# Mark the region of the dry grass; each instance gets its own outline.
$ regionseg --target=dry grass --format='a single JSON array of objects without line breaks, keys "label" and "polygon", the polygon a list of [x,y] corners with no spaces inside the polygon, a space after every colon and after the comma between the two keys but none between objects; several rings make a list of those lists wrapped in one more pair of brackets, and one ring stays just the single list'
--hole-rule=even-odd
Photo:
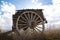
[{"label": "dry grass", "polygon": [[53,29],[55,30],[48,30],[44,32],[45,35],[47,40],[60,40],[60,30],[59,30]]},{"label": "dry grass", "polygon": [[[37,39],[29,39],[31,40],[60,40],[60,30],[48,30],[44,31],[43,35],[38,36],[40,35],[38,34],[37,33],[38,37]],[[8,35],[4,33],[2,34],[0,34],[0,40],[14,40],[12,39],[16,40],[14,38],[18,37],[17,36],[16,34],[12,34]],[[17,40],[21,40],[19,39],[17,38]],[[27,40],[28,40],[28,39],[24,39]],[[34,35],[34,37],[35,37],[35,36]]]}]

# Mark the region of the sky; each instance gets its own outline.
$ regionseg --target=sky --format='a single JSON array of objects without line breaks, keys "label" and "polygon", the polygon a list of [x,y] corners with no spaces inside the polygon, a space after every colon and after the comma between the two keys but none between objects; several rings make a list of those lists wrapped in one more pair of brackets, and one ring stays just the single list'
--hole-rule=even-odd
[{"label": "sky", "polygon": [[12,26],[13,24],[12,19],[12,15],[14,15],[16,11],[16,10],[27,9],[45,9],[43,11],[44,15],[48,22],[45,26],[46,26],[47,29],[52,28],[54,28],[59,29],[60,27],[59,28],[60,24],[60,0],[12,0],[14,1],[10,0],[0,0],[0,29],[8,30],[12,30]]}]

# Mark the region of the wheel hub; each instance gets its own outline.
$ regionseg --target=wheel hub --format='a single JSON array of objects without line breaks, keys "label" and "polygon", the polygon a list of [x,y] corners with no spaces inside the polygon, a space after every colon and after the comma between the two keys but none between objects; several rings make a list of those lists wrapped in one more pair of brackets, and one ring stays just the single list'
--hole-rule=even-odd
[{"label": "wheel hub", "polygon": [[27,26],[28,24],[28,28],[29,27],[32,29],[34,29],[35,25],[36,27],[36,22],[29,20]]}]

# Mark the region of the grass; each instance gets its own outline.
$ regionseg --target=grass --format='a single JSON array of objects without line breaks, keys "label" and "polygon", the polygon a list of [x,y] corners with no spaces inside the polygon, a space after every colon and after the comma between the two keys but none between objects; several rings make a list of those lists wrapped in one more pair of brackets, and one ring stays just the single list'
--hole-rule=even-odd
[{"label": "grass", "polygon": [[59,30],[53,29],[55,30],[48,30],[44,32],[45,36],[47,40],[60,40],[60,30]]},{"label": "grass", "polygon": [[[43,35],[37,38],[36,40],[40,40],[39,38],[41,37],[41,38],[43,38],[43,39],[41,39],[41,40],[60,40],[60,30],[46,30],[46,31],[44,31]],[[12,37],[11,35],[9,36],[7,34],[0,34],[0,40],[13,40],[13,37],[16,37],[14,36]],[[37,34],[39,36],[39,34]],[[34,40],[35,40],[35,39]]]}]

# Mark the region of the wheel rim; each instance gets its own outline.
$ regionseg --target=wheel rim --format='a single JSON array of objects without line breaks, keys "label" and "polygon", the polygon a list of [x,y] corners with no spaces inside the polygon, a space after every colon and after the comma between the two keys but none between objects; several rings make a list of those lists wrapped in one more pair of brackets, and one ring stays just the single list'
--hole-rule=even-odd
[{"label": "wheel rim", "polygon": [[34,31],[42,33],[44,30],[44,23],[42,19],[36,12],[30,11],[26,11],[22,13],[17,19],[16,24],[16,28],[20,35],[20,31],[21,29],[25,31],[25,30],[29,28],[33,30]]}]

